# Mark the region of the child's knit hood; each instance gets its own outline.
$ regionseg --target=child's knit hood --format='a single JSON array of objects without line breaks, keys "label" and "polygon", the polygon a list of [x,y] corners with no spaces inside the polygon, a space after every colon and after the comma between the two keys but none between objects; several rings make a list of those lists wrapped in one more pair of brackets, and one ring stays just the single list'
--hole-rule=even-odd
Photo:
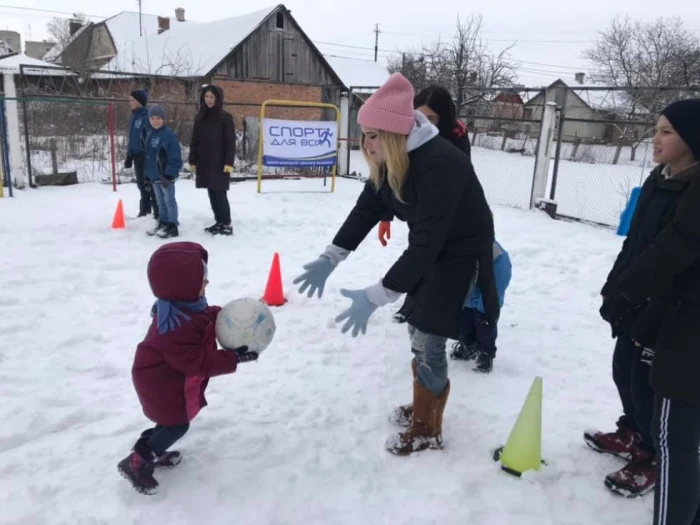
[{"label": "child's knit hood", "polygon": [[196,302],[199,298],[205,276],[205,265],[208,261],[208,253],[201,245],[191,242],[176,242],[163,245],[154,252],[149,262],[147,272],[150,286],[155,296],[159,299],[176,302]]}]

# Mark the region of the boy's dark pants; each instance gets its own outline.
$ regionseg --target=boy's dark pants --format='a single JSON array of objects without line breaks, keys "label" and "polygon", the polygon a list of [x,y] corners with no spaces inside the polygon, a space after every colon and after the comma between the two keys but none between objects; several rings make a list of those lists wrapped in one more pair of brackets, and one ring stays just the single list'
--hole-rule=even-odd
[{"label": "boy's dark pants", "polygon": [[133,165],[136,177],[137,184],[140,194],[140,212],[148,214],[153,210],[153,216],[157,219],[159,215],[157,202],[151,185],[145,176],[145,153],[135,154],[133,161]]},{"label": "boy's dark pants", "polygon": [[654,442],[652,436],[652,421],[654,409],[654,393],[649,380],[653,355],[649,355],[649,351],[635,345],[631,338],[626,334],[622,334],[618,337],[613,357],[613,378],[618,390],[623,408],[623,414],[618,421],[618,425],[640,433],[642,438],[641,449],[653,455],[655,454]]},{"label": "boy's dark pants", "polygon": [[163,454],[175,443],[185,435],[189,428],[189,423],[173,426],[165,426],[159,424],[152,428],[145,430],[141,435],[135,447],[138,453],[139,446],[146,445],[149,450],[157,457]]},{"label": "boy's dark pants", "polygon": [[230,205],[228,200],[227,191],[223,190],[208,190],[211,207],[215,217],[215,221],[220,224],[229,225],[231,224],[231,218]]},{"label": "boy's dark pants", "polygon": [[700,406],[672,400],[657,395],[655,402],[653,423],[657,454],[657,475],[655,489],[654,514],[654,525],[700,525]]},{"label": "boy's dark pants", "polygon": [[485,314],[475,309],[467,308],[463,308],[461,314],[461,328],[460,339],[463,344],[467,346],[476,346],[478,350],[488,353],[491,357],[495,357],[497,348],[496,346],[497,332],[497,322],[491,322]]}]

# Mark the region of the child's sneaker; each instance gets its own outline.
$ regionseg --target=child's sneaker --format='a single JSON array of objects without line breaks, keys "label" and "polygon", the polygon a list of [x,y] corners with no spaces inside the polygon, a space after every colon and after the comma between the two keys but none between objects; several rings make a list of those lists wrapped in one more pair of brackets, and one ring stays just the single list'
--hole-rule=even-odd
[{"label": "child's sneaker", "polygon": [[177,225],[173,223],[167,223],[165,227],[156,233],[157,236],[162,239],[177,237],[179,236],[179,233]]},{"label": "child's sneaker", "polygon": [[219,224],[219,226],[212,231],[211,230],[212,235],[220,235],[229,236],[233,235],[233,230],[232,225]]},{"label": "child's sneaker", "polygon": [[621,425],[615,432],[604,433],[599,431],[589,430],[584,432],[584,440],[588,446],[597,452],[616,456],[626,460],[630,461],[638,448],[641,441],[641,437],[639,433]]},{"label": "child's sneaker", "polygon": [[491,372],[493,368],[493,362],[494,358],[491,354],[487,352],[482,351],[478,352],[477,361],[475,367],[472,369],[477,372],[486,374]]},{"label": "child's sneaker", "polygon": [[152,495],[156,493],[158,486],[158,482],[153,476],[155,466],[153,461],[145,459],[136,452],[132,452],[131,454],[118,463],[118,470],[123,477],[129,481],[137,492],[147,495]]},{"label": "child's sneaker", "polygon": [[654,457],[647,453],[639,450],[633,455],[633,459],[626,466],[619,470],[606,476],[605,481],[606,487],[614,493],[629,498],[639,497],[648,493],[654,489],[656,478],[656,463]]},{"label": "child's sneaker", "polygon": [[451,359],[469,361],[474,359],[477,357],[478,353],[475,345],[467,345],[460,341],[453,344],[453,349],[450,355]]},{"label": "child's sneaker", "polygon": [[182,454],[178,451],[168,451],[163,454],[157,457],[154,462],[154,467],[169,468],[174,467],[180,464],[182,460]]},{"label": "child's sneaker", "polygon": [[213,234],[213,232],[217,230],[220,226],[220,224],[221,223],[217,222],[216,223],[208,227],[204,228],[204,231],[207,233]]},{"label": "child's sneaker", "polygon": [[156,235],[162,230],[166,227],[166,224],[161,221],[158,221],[156,227],[152,229],[147,231],[147,235],[151,236],[155,236]]}]

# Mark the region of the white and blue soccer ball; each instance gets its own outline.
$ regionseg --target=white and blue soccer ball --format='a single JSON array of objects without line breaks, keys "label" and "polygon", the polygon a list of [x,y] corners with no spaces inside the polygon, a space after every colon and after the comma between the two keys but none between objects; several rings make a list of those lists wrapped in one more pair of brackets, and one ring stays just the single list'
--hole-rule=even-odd
[{"label": "white and blue soccer ball", "polygon": [[240,298],[227,303],[218,314],[215,325],[216,337],[220,345],[225,349],[235,349],[244,346],[248,346],[248,351],[260,353],[266,349],[273,339],[276,329],[275,321],[271,310],[261,301],[251,298]]}]

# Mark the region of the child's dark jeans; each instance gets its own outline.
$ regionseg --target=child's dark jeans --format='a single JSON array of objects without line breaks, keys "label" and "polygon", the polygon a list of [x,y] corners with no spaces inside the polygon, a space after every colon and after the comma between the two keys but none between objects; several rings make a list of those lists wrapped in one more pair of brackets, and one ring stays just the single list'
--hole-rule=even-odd
[{"label": "child's dark jeans", "polygon": [[160,456],[166,452],[170,447],[185,435],[189,428],[189,422],[185,424],[174,426],[157,425],[153,428],[145,430],[141,435],[139,442],[143,443],[154,453],[156,457]]},{"label": "child's dark jeans", "polygon": [[461,316],[460,341],[467,347],[474,347],[479,351],[485,352],[494,357],[496,353],[497,323],[490,321],[486,315],[475,309],[467,308],[463,308]]}]

